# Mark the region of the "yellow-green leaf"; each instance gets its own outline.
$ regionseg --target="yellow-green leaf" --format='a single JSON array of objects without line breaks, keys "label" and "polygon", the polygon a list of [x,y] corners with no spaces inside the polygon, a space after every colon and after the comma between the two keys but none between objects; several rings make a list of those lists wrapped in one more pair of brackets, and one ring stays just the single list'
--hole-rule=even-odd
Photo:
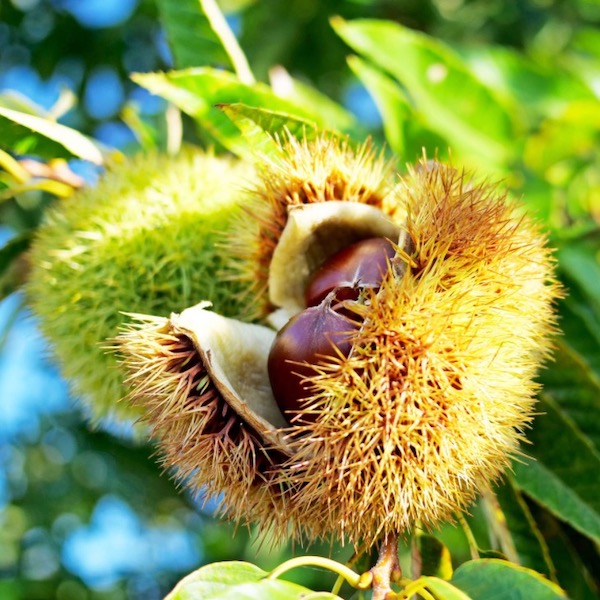
[{"label": "yellow-green leaf", "polygon": [[459,589],[451,583],[442,579],[435,577],[424,577],[420,580],[425,584],[425,588],[434,595],[435,600],[476,600],[473,599],[463,591]]},{"label": "yellow-green leaf", "polygon": [[[14,145],[23,138],[33,135],[34,139],[41,140],[43,152],[36,152],[36,141],[31,151],[47,158],[76,157],[101,165],[104,161],[103,153],[99,144],[77,131],[52,120],[0,106],[0,143],[4,148],[15,149]],[[48,141],[52,143],[48,146],[42,144]]]},{"label": "yellow-green leaf", "polygon": [[[165,600],[300,600],[316,593],[300,585],[279,579],[267,579],[267,573],[256,566],[249,563],[234,561],[210,564],[200,568],[181,580]],[[335,599],[337,596],[320,592],[317,597]]]}]

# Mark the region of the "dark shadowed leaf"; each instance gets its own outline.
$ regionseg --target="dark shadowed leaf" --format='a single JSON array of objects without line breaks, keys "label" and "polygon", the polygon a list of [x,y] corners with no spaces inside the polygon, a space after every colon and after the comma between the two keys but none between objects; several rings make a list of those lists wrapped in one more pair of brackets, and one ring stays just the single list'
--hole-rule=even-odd
[{"label": "dark shadowed leaf", "polygon": [[502,485],[497,487],[495,491],[506,526],[521,565],[537,571],[556,581],[555,571],[546,542],[535,521],[522,495],[515,487],[511,476],[507,476]]},{"label": "dark shadowed leaf", "polygon": [[598,491],[598,474],[600,470],[600,325],[600,266],[598,260],[598,235],[589,235],[584,238],[571,240],[558,251],[560,271],[568,285],[568,295],[560,304],[560,325],[564,334],[557,339],[553,364],[543,370],[540,377],[543,387],[538,408],[540,413],[528,435],[532,445],[524,448],[525,453],[533,458],[514,464],[516,485],[522,491],[573,528],[596,542],[600,541],[600,495]]},{"label": "dark shadowed leaf", "polygon": [[15,237],[8,241],[0,250],[0,300],[15,291],[23,283],[25,267],[21,259],[31,243],[32,232],[26,232]]},{"label": "dark shadowed leaf", "polygon": [[577,530],[596,541],[600,541],[600,494],[598,494],[598,473],[600,473],[600,455],[569,416],[556,401],[546,394],[542,394],[538,408],[543,414],[536,419],[535,425],[529,435],[532,445],[526,449],[532,458],[513,463],[517,487]]},{"label": "dark shadowed leaf", "polygon": [[594,567],[594,561],[589,561],[583,557],[572,540],[573,531],[547,511],[535,503],[529,502],[528,505],[531,509],[539,529],[543,536],[551,557],[559,584],[573,600],[586,600],[599,597],[598,582],[594,583],[592,573],[598,571]]}]

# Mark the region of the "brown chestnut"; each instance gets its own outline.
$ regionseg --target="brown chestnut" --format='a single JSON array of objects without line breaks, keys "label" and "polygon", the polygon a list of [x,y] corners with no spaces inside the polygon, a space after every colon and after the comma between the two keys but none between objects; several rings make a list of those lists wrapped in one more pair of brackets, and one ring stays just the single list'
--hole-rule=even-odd
[{"label": "brown chestnut", "polygon": [[393,245],[387,238],[377,237],[361,240],[341,250],[330,257],[314,272],[309,280],[305,293],[306,306],[315,306],[322,302],[326,296],[336,289],[335,297],[337,301],[357,299],[361,288],[379,288],[384,277],[387,272],[389,264],[395,254],[395,249]]},{"label": "brown chestnut", "polygon": [[[310,307],[294,316],[278,333],[271,348],[268,359],[268,372],[273,393],[278,406],[290,418],[303,409],[303,400],[311,395],[310,387],[303,383],[304,378],[313,376],[317,373],[311,366],[323,361],[323,357],[332,357],[341,354],[347,357],[352,347],[351,336],[360,326],[359,322],[335,311],[331,306],[333,294],[318,306]],[[304,420],[313,420],[310,415],[305,415]]]}]

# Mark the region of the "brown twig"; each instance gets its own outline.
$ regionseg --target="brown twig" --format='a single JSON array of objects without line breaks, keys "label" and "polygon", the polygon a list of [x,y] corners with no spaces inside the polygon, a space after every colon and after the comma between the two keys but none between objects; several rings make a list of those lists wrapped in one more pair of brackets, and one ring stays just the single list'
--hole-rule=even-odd
[{"label": "brown twig", "polygon": [[382,544],[376,565],[369,571],[372,577],[372,600],[386,600],[396,596],[395,592],[391,589],[391,584],[400,581],[402,577],[402,573],[398,556],[398,538],[397,534],[386,536]]}]

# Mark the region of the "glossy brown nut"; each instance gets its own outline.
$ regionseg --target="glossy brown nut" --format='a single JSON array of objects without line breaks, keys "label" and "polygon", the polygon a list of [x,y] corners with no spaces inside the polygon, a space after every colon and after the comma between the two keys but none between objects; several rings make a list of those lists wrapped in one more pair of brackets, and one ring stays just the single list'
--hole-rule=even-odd
[{"label": "glossy brown nut", "polygon": [[[351,319],[331,309],[331,297],[318,306],[308,308],[294,316],[279,332],[272,345],[268,359],[268,372],[273,393],[280,408],[289,419],[303,409],[303,400],[311,396],[312,390],[301,382],[306,377],[314,376],[316,372],[310,365],[323,363],[324,357],[332,357],[341,354],[347,357],[352,347],[351,336],[360,326],[359,322]],[[306,415],[303,420],[315,420],[311,415]]]},{"label": "glossy brown nut", "polygon": [[312,275],[306,289],[305,296],[306,306],[315,306],[322,302],[329,293],[336,289],[336,300],[357,300],[361,288],[379,288],[384,277],[387,272],[389,263],[395,255],[395,248],[387,238],[380,237],[361,240],[341,250],[326,260]]}]

